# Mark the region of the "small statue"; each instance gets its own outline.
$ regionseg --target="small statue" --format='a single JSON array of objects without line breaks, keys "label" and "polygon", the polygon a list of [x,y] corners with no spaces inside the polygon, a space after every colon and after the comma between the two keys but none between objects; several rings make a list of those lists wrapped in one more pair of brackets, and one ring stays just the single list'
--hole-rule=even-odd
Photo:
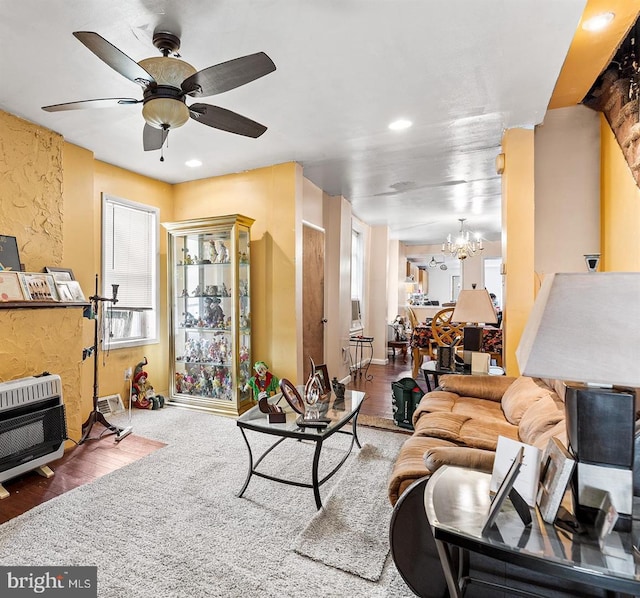
[{"label": "small statue", "polygon": [[337,377],[333,377],[331,381],[332,387],[336,397],[336,400],[343,400],[345,393],[345,385],[338,381]]},{"label": "small statue", "polygon": [[218,253],[215,246],[215,241],[209,241],[209,257],[210,263],[217,263],[218,259]]},{"label": "small statue", "polygon": [[226,246],[223,242],[219,241],[218,256],[218,263],[228,263],[230,260],[229,252]]},{"label": "small statue", "polygon": [[142,361],[137,364],[135,368],[131,393],[131,400],[134,406],[141,409],[147,409],[156,410],[162,408],[165,402],[164,396],[156,395],[152,385],[148,381],[148,376],[147,372],[143,370],[143,366],[147,365],[147,360],[145,356]]},{"label": "small statue", "polygon": [[254,365],[255,376],[251,377],[244,390],[252,389],[254,401],[274,395],[279,391],[279,379],[269,371],[268,365],[262,361],[257,361]]}]

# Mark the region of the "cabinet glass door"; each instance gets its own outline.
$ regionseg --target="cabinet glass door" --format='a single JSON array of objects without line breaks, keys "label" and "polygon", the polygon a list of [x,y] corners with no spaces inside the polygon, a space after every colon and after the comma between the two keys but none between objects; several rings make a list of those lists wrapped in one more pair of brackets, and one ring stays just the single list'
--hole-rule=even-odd
[{"label": "cabinet glass door", "polygon": [[165,224],[169,232],[170,260],[170,293],[172,304],[171,329],[172,390],[169,403],[200,408],[228,415],[238,415],[251,405],[251,396],[246,384],[251,375],[250,250],[250,226],[253,221],[245,217],[232,216]]}]

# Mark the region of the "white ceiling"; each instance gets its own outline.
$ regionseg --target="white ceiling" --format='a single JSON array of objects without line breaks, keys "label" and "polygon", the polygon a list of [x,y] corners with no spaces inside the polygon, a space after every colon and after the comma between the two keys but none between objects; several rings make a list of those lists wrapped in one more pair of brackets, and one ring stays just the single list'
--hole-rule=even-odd
[{"label": "white ceiling", "polygon": [[[369,225],[389,225],[390,237],[411,244],[437,244],[466,217],[468,226],[490,241],[500,238],[500,179],[494,168],[504,128],[531,127],[541,122],[586,0],[70,0],[50,2],[1,0],[0,108],[61,133],[66,140],[93,151],[97,159],[171,183],[236,172],[293,160],[303,164],[305,176],[330,195],[342,195],[352,202],[354,214]],[[106,97],[142,97],[141,89],[111,69],[71,35],[74,30],[95,31],[136,61],[159,54],[150,39],[157,28],[180,34],[182,41],[180,55],[197,69],[263,50],[274,60],[278,70],[247,85],[202,101],[235,111],[269,127],[261,138],[251,139],[215,130],[191,120],[170,134],[164,162],[159,162],[159,152],[143,152],[141,105],[52,113],[41,111],[43,105]],[[402,132],[389,131],[386,125],[400,116],[412,120],[415,126]],[[200,158],[204,166],[193,170],[184,165],[189,158]]]}]

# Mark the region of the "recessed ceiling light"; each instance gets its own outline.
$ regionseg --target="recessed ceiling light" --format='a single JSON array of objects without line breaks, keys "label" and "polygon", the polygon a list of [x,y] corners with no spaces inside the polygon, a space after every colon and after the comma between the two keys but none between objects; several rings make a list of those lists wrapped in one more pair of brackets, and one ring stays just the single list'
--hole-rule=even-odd
[{"label": "recessed ceiling light", "polygon": [[193,168],[198,167],[202,165],[202,163],[200,160],[196,159],[192,159],[185,162],[185,166]]},{"label": "recessed ceiling light", "polygon": [[394,121],[389,124],[388,128],[392,130],[401,130],[406,129],[412,126],[413,123],[411,121],[404,119],[399,119],[395,121]]},{"label": "recessed ceiling light", "polygon": [[582,29],[589,31],[598,31],[604,28],[614,19],[615,15],[613,12],[607,12],[595,16],[585,21],[582,25]]}]

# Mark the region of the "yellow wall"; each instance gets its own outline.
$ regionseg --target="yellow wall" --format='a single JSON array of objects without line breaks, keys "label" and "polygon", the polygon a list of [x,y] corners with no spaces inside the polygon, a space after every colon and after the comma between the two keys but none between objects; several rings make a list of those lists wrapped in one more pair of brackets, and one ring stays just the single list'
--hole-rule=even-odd
[{"label": "yellow wall", "polygon": [[640,193],[626,161],[605,116],[601,115],[601,256],[600,271],[640,271],[640,236],[638,232],[640,224]]},{"label": "yellow wall", "polygon": [[[168,320],[167,313],[167,247],[165,230],[160,227],[160,314],[159,343],[139,347],[111,350],[103,367],[101,360],[99,367],[100,395],[120,393],[123,398],[128,398],[128,384],[124,380],[124,369],[132,368],[146,356],[149,362],[145,369],[149,374],[149,380],[159,394],[165,394],[169,386]],[[94,162],[94,186],[93,199],[95,231],[95,253],[92,273],[100,273],[100,247],[101,199],[103,193],[159,208],[160,212],[159,218],[161,222],[173,219],[173,186],[99,161]],[[94,281],[90,290],[94,289]]]},{"label": "yellow wall", "polygon": [[300,290],[296,281],[300,266],[297,262],[296,229],[301,227],[301,207],[297,203],[296,197],[302,176],[301,167],[293,162],[245,172],[179,184],[174,187],[174,217],[176,221],[237,213],[256,219],[251,231],[251,303],[253,343],[252,360],[265,360],[280,378],[297,379],[298,329],[299,315],[296,297]]},{"label": "yellow wall", "polygon": [[506,300],[503,315],[504,348],[503,352],[507,375],[514,376],[519,375],[515,352],[535,298],[536,285],[534,267],[534,209],[535,205],[534,164],[534,130],[510,129],[503,135],[502,146],[505,157],[505,168],[502,181],[503,221],[503,253],[506,270],[505,286]]}]

